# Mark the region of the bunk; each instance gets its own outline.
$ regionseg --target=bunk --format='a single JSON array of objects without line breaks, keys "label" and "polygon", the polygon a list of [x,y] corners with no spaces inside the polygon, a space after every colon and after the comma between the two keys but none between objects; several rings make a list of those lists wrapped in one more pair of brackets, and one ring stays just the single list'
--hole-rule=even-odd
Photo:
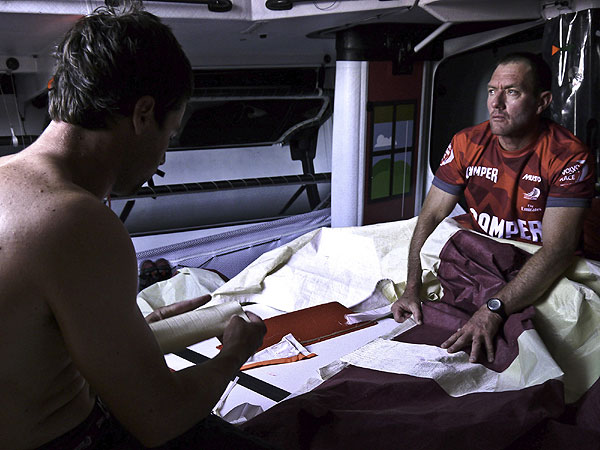
[{"label": "bunk", "polygon": [[[429,238],[422,251],[424,294],[429,300],[423,304],[424,324],[418,327],[410,320],[400,325],[388,316],[391,303],[404,289],[407,249],[416,219],[358,227],[316,228],[264,253],[212,292],[213,298],[208,306],[236,302],[266,319],[335,302],[373,323],[363,328],[304,347],[317,356],[283,364],[259,366],[240,372],[214,411],[244,429],[286,449],[377,448],[563,448],[568,443],[582,449],[597,448],[600,389],[600,262],[579,258],[534,306],[510,317],[496,340],[497,354],[494,363],[469,363],[466,352],[449,355],[438,346],[468,319],[493,290],[510,280],[537,246],[490,238],[461,228],[454,219],[446,219]],[[174,371],[217,355],[219,342],[215,337],[164,356]]]}]

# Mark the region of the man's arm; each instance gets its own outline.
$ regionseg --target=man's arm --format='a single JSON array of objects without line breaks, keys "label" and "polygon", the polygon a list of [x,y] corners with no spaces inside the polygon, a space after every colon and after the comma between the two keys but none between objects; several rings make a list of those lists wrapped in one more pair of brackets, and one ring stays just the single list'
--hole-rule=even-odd
[{"label": "man's arm", "polygon": [[48,301],[64,340],[68,352],[81,373],[119,421],[146,446],[159,445],[183,433],[209,414],[238,369],[261,344],[265,328],[259,317],[249,314],[251,323],[236,316],[229,321],[223,336],[223,348],[216,357],[204,363],[173,373],[167,366],[153,334],[136,305],[137,283],[137,267],[134,250],[128,235],[116,216],[101,204],[78,201],[52,222],[42,238],[47,240],[48,255],[41,255],[40,267],[47,271]]},{"label": "man's arm", "polygon": [[[552,207],[546,209],[542,223],[543,245],[524,265],[515,278],[505,285],[495,296],[505,304],[506,315],[517,312],[534,303],[568,267],[572,263],[574,254],[579,242],[582,225],[586,209],[577,207]],[[484,347],[489,362],[494,361],[494,349],[493,340],[502,324],[502,320],[499,315],[488,310],[485,303],[472,317],[467,323],[441,345],[451,353],[458,351],[472,343],[470,357],[470,362],[476,362]]]},{"label": "man's arm", "polygon": [[402,295],[392,306],[393,318],[399,322],[403,322],[412,315],[418,324],[422,324],[422,316],[419,295],[422,283],[422,271],[420,259],[420,251],[426,240],[441,221],[451,213],[458,201],[458,196],[447,193],[433,185],[427,196],[417,222],[409,247],[408,268],[406,289]]},{"label": "man's arm", "polygon": [[165,319],[192,311],[208,303],[211,299],[211,295],[207,294],[199,297],[181,301],[158,308],[146,316],[145,317],[146,322],[150,324]]}]

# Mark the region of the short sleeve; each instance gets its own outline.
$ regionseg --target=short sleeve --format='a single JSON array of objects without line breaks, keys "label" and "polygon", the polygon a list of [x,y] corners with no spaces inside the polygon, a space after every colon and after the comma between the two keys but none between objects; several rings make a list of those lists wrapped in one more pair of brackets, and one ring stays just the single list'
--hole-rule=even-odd
[{"label": "short sleeve", "polygon": [[572,206],[576,206],[585,207],[589,206],[593,197],[595,192],[596,170],[595,164],[590,151],[584,146],[574,142],[568,152],[564,152],[566,157],[559,160],[552,178],[547,203],[547,207]]},{"label": "short sleeve", "polygon": [[464,190],[466,183],[466,179],[463,171],[460,166],[461,140],[459,135],[455,135],[445,151],[433,181],[433,185],[446,192],[453,195],[458,195]]}]

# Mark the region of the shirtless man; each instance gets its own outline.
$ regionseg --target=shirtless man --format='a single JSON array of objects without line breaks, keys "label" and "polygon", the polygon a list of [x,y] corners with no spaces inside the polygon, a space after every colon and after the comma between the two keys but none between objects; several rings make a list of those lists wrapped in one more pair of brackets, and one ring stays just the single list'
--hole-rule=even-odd
[{"label": "shirtless man", "polygon": [[[57,47],[57,66],[50,95],[51,124],[33,144],[16,155],[0,159],[0,376],[0,449],[30,449],[50,442],[49,448],[94,448],[96,435],[102,435],[107,416],[97,400],[98,396],[121,425],[145,446],[160,446],[204,421],[238,369],[261,344],[266,327],[256,315],[248,322],[234,316],[224,330],[222,351],[211,361],[174,373],[169,370],[152,333],[136,305],[137,271],[135,252],[126,229],[103,201],[110,193],[133,193],[153,175],[164,159],[169,139],[178,130],[192,86],[190,64],[170,30],[151,14],[132,7],[127,11],[102,10],[80,20]],[[69,444],[60,437],[84,426],[84,447],[70,439]]]},{"label": "shirtless man", "polygon": [[420,251],[425,241],[435,228],[454,208],[460,196],[464,192],[473,228],[483,233],[505,238],[519,239],[540,244],[543,236],[543,246],[527,262],[516,276],[476,311],[469,321],[441,345],[451,353],[470,346],[470,361],[474,362],[485,353],[489,362],[494,360],[494,338],[507,316],[534,303],[570,264],[578,246],[584,215],[594,193],[594,162],[588,149],[566,129],[540,117],[552,100],[550,70],[543,61],[531,54],[515,54],[504,57],[497,66],[489,82],[487,104],[490,120],[456,134],[445,154],[419,216],[410,247],[406,292],[392,306],[394,318],[401,322],[412,315],[418,324],[422,321],[419,294],[421,283]]}]

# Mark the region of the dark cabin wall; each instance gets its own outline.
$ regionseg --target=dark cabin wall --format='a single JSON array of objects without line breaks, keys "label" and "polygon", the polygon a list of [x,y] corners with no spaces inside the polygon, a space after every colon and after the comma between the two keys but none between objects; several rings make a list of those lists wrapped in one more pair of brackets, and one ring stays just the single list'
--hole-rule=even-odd
[{"label": "dark cabin wall", "polygon": [[[43,130],[49,122],[46,88],[50,76],[46,73],[15,72],[0,74],[2,81],[2,90],[0,96],[0,155],[11,154],[21,150],[23,146],[31,143]],[[11,126],[18,139],[19,145],[13,146],[11,140]]]}]

